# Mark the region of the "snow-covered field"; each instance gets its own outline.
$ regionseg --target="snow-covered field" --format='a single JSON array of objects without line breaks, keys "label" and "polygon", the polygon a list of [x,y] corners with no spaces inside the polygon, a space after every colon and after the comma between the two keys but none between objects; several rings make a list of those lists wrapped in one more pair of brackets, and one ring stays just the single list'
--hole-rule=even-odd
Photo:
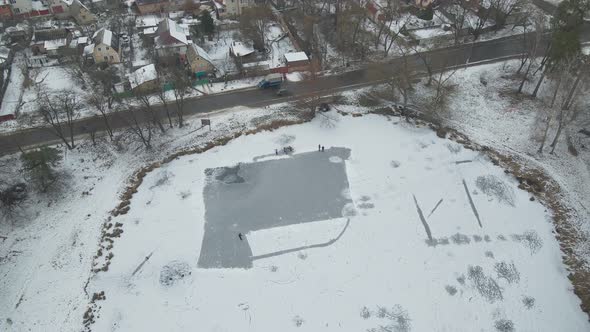
[{"label": "snow-covered field", "polygon": [[[18,224],[0,223],[0,331],[79,331],[89,302],[94,313],[93,331],[169,330],[243,331],[589,331],[590,325],[572,289],[555,235],[550,211],[517,187],[518,182],[478,152],[469,150],[450,140],[437,137],[429,128],[417,127],[395,117],[368,115],[361,117],[341,116],[333,111],[308,123],[241,137],[202,153],[180,157],[149,172],[131,200],[129,211],[108,222],[124,232],[112,238],[113,247],[96,257],[102,225],[118,202],[126,181],[137,168],[165,157],[174,150],[253,128],[258,123],[288,117],[283,104],[264,109],[233,109],[210,116],[214,131],[198,130],[198,119],[189,120],[190,125],[157,138],[151,155],[129,143],[120,151],[108,143],[66,153],[63,170],[71,174],[60,197],[38,197]],[[341,199],[350,201],[337,217],[302,221],[244,232],[243,242],[237,237],[246,221],[234,214],[223,231],[232,234],[222,255],[250,257],[252,268],[198,268],[208,209],[203,190],[212,179],[208,170],[262,161],[264,166],[275,160],[288,163],[304,155],[322,156],[317,144],[325,146],[328,154],[332,147],[351,149],[349,158],[329,157],[326,162],[344,166],[348,190],[341,191]],[[516,106],[500,94],[509,82],[510,63],[476,67],[460,71],[451,79],[462,87],[449,99],[449,124],[465,132],[471,139],[504,152],[527,156],[534,165],[542,165],[564,188],[564,199],[576,205],[589,197],[580,176],[584,171],[584,159],[569,158],[563,143],[556,151],[558,156],[533,156],[536,145],[531,139],[538,105],[532,100]],[[265,178],[264,167],[248,198],[280,179]],[[107,272],[93,272],[93,263],[113,254]],[[238,170],[226,190],[252,178]],[[300,202],[285,189],[276,193],[288,204]],[[363,112],[360,106],[342,105],[337,110]],[[294,158],[279,152],[284,146],[294,147]],[[315,189],[327,179],[312,177]]]},{"label": "snow-covered field", "polygon": [[[92,292],[105,292],[106,300],[101,302],[95,330],[185,330],[197,326],[204,331],[294,331],[298,330],[355,331],[372,329],[430,331],[492,331],[499,326],[513,325],[516,330],[541,331],[585,331],[590,325],[578,306],[579,301],[571,291],[548,213],[539,203],[529,201],[530,195],[517,189],[515,181],[476,152],[466,150],[456,143],[438,138],[428,129],[406,127],[397,121],[387,121],[378,115],[359,118],[343,117],[334,128],[323,128],[320,121],[240,138],[223,147],[202,154],[180,158],[149,174],[132,201],[130,213],[112,220],[123,224],[124,234],[116,240],[111,267],[92,280],[89,287]],[[338,240],[325,247],[306,249],[255,261],[252,269],[199,269],[196,265],[204,232],[206,206],[202,197],[206,168],[235,165],[272,152],[283,145],[286,137],[297,153],[317,151],[317,145],[351,148],[351,158],[345,164],[351,191],[342,193],[353,200],[355,206],[342,212],[351,223]],[[270,229],[245,235],[252,247],[276,251],[304,245],[328,242],[336,237],[343,226],[339,218],[329,227],[330,220]],[[151,258],[132,276],[137,266],[151,253]],[[232,241],[239,242],[237,231]]]},{"label": "snow-covered field", "polygon": [[[554,83],[547,81],[541,87],[538,99],[528,98],[537,83],[537,76],[525,84],[523,96],[519,97],[514,93],[521,81],[513,75],[519,66],[518,59],[509,62],[478,66],[460,70],[451,80],[459,87],[450,98],[448,107],[450,124],[479,144],[491,146],[504,153],[516,155],[536,167],[541,167],[562,187],[565,203],[578,213],[570,215],[581,231],[585,232],[587,239],[590,232],[588,198],[590,194],[590,155],[583,135],[577,133],[581,128],[574,123],[565,131],[577,144],[580,154],[575,157],[569,153],[564,136],[559,142],[553,155],[547,151],[543,154],[536,153],[540,144],[539,139],[543,128],[542,120],[548,111],[548,104],[553,93]],[[579,91],[578,107],[586,107],[589,101],[586,97],[586,91],[584,87]],[[580,255],[590,258],[590,243],[586,243],[584,247],[576,248]],[[555,134],[556,126],[551,126],[548,137],[548,144]],[[582,114],[576,123],[581,124],[588,120],[588,115]],[[484,80],[488,85],[481,84]]]},{"label": "snow-covered field", "polygon": [[[328,114],[337,120],[329,127],[320,117],[309,123],[243,137],[199,155],[183,156],[148,173],[131,202],[129,213],[111,219],[125,231],[114,241],[113,256],[109,270],[92,276],[86,289],[89,294],[104,292],[106,300],[99,300],[93,331],[163,330],[180,331],[195,328],[205,331],[339,331],[386,330],[411,331],[492,331],[507,326],[526,331],[585,331],[590,327],[569,284],[547,210],[526,193],[517,189],[515,181],[480,154],[438,137],[430,129],[413,127],[396,119],[373,115],[357,118]],[[100,161],[80,160],[84,153],[73,152],[67,159],[68,166],[85,170],[86,181],[80,180],[73,193],[91,189],[91,194],[63,200],[29,220],[24,228],[3,229],[2,254],[20,251],[0,267],[2,297],[0,327],[9,330],[79,330],[88,300],[83,291],[101,225],[109,210],[116,206],[119,185],[141,158],[116,160],[103,156]],[[341,193],[354,204],[342,210],[342,218],[321,220],[246,233],[242,248],[252,247],[253,255],[286,250],[285,254],[254,260],[251,269],[202,269],[197,267],[206,220],[203,193],[206,169],[248,163],[264,155],[265,160],[290,157],[273,153],[288,144],[298,153],[317,153],[317,145],[351,149],[350,159],[330,158],[330,162],[344,163],[350,189]],[[212,120],[227,128],[228,114]],[[241,243],[236,233],[229,246]],[[273,111],[257,111],[256,116]],[[290,252],[293,247],[308,247]]]}]

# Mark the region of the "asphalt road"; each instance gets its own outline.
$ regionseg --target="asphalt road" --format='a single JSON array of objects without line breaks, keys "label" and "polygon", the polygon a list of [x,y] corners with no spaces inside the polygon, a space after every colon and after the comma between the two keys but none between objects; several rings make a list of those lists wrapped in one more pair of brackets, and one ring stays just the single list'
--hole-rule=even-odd
[{"label": "asphalt road", "polygon": [[[347,90],[378,83],[393,75],[400,67],[405,65],[400,57],[385,63],[373,64],[366,68],[347,72],[337,75],[322,77],[312,81],[290,82],[285,86],[291,94],[286,97],[278,97],[274,90],[259,90],[255,88],[244,89],[218,94],[203,96],[185,101],[185,116],[208,112],[237,106],[258,107],[307,97],[311,95],[327,95],[340,91]],[[523,53],[523,47],[522,36],[512,36],[495,40],[462,45],[428,52],[423,55],[432,65],[434,70],[455,66],[473,64],[478,62],[499,60]],[[18,151],[19,147],[23,148],[56,141],[58,138],[50,127],[42,127],[29,129],[8,134],[0,135],[0,155],[12,152]],[[74,126],[74,135],[87,134],[90,127],[100,132],[105,129],[103,118],[96,117],[83,119],[76,122]],[[118,112],[109,115],[111,125],[115,130],[128,127],[130,116],[125,112]],[[425,69],[423,62],[417,55],[407,56],[407,65],[421,70]],[[590,29],[586,28],[582,40],[588,40]],[[159,109],[159,114],[163,119],[165,115],[164,109]],[[545,46],[539,49],[545,50]]]}]

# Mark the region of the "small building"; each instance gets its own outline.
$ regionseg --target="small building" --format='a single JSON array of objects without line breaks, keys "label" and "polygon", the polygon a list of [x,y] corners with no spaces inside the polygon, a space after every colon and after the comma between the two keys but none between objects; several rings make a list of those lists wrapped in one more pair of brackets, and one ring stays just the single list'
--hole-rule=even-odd
[{"label": "small building", "polygon": [[36,0],[38,1],[33,1],[31,2],[32,8],[31,13],[30,11],[29,17],[35,17],[46,16],[51,15],[51,12],[49,8],[43,1],[40,1]]},{"label": "small building", "polygon": [[88,56],[90,53],[95,63],[109,63],[109,64],[121,62],[121,52],[119,38],[111,31],[103,28],[94,33],[92,39],[93,43],[84,48],[84,54]]},{"label": "small building", "polygon": [[149,64],[149,65],[139,68],[129,75],[129,81],[131,88],[134,92],[138,92],[145,93],[154,91],[158,89],[158,75],[154,64]]},{"label": "small building", "polygon": [[78,0],[74,0],[71,4],[68,9],[71,16],[79,25],[88,25],[96,22],[97,20],[95,15],[83,4]]},{"label": "small building", "polygon": [[32,10],[32,1],[30,0],[9,0],[9,1],[11,5],[11,10],[13,14],[14,17],[29,17],[30,13]]},{"label": "small building", "polygon": [[202,77],[209,73],[211,73],[216,69],[210,57],[204,49],[193,43],[189,45],[187,53],[187,60],[192,72],[198,77]]},{"label": "small building", "polygon": [[157,27],[158,25],[162,19],[155,15],[146,15],[142,16],[138,16],[135,21],[135,27],[139,30],[148,28]]},{"label": "small building", "polygon": [[71,0],[68,3],[64,0],[49,0],[49,7],[51,12],[53,13],[54,17],[61,19],[64,19],[69,17],[69,13],[68,8],[70,3],[71,5]]},{"label": "small building", "polygon": [[238,57],[239,58],[248,56],[254,53],[255,52],[253,48],[248,46],[243,43],[238,41],[235,41],[231,43],[230,48],[230,55],[234,57]]},{"label": "small building", "polygon": [[27,39],[27,32],[29,31],[29,27],[27,24],[23,23],[18,23],[17,25],[8,27],[4,30],[8,35],[10,38],[12,43],[17,42],[23,41]]},{"label": "small building", "polygon": [[295,52],[289,53],[284,54],[285,63],[287,67],[289,72],[298,71],[302,71],[309,70],[310,61],[308,57],[305,52]]},{"label": "small building", "polygon": [[31,39],[30,47],[34,56],[46,54],[48,55],[55,56],[59,54],[61,49],[66,48],[71,38],[71,34],[65,29],[48,28],[50,29],[43,29],[35,30]]},{"label": "small building", "polygon": [[16,18],[28,18],[33,17],[46,16],[52,14],[49,8],[43,1],[37,0],[7,0],[10,4],[11,8],[12,16]]},{"label": "small building", "polygon": [[173,61],[179,63],[186,63],[187,46],[191,43],[187,37],[189,33],[186,29],[168,18],[159,23],[157,31],[157,36],[154,40],[156,50],[159,59],[164,62],[169,62]]}]

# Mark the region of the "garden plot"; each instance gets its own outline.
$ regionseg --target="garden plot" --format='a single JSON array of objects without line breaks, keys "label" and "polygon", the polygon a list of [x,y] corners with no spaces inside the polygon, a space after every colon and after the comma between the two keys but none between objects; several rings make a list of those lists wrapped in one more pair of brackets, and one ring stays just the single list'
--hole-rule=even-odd
[{"label": "garden plot", "polygon": [[217,69],[224,73],[236,72],[237,69],[234,61],[229,54],[229,49],[232,42],[241,35],[240,34],[238,29],[222,29],[217,32],[213,41],[205,40],[202,46],[209,55],[213,63]]},{"label": "garden plot", "polygon": [[[548,211],[527,193],[518,189],[515,181],[479,153],[438,137],[430,129],[409,127],[405,122],[374,115],[357,118],[328,114],[340,120],[328,128],[319,118],[307,124],[237,138],[228,144],[197,155],[183,156],[148,173],[131,202],[130,211],[112,220],[123,224],[124,233],[115,241],[111,266],[90,281],[88,293],[105,292],[93,330],[155,330],[182,331],[197,328],[204,331],[529,331],[588,331],[590,325],[571,289]],[[327,160],[344,169],[349,189],[339,194],[345,207],[338,213],[317,213],[301,208],[300,224],[293,216],[286,191],[309,187],[306,200],[322,202],[323,188],[330,193],[330,187],[322,183],[334,177],[317,168],[326,164],[297,163],[298,158],[319,157],[318,144],[325,145]],[[201,249],[213,222],[232,233],[220,246],[220,255],[242,255],[254,257],[250,268],[199,268]],[[242,193],[219,194],[216,199],[227,200],[228,215],[210,219],[210,212],[223,213],[208,203],[225,184],[217,183],[211,192],[211,175],[238,165],[245,165],[229,172],[230,184],[247,183]],[[282,210],[264,206],[257,218],[236,216],[238,209],[253,217],[258,205],[250,203],[258,197],[270,198],[285,208],[285,222],[279,222]],[[286,145],[294,148],[293,155],[274,154]],[[350,151],[350,156],[331,155],[336,147]],[[287,183],[284,178],[297,179],[300,183]],[[264,170],[277,167],[265,177]],[[260,172],[258,179],[247,172]]]}]

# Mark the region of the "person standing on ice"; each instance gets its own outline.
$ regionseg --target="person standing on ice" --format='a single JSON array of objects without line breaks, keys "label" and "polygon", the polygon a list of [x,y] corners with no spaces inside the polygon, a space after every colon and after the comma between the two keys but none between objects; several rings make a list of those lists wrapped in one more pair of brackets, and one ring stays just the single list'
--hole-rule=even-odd
[{"label": "person standing on ice", "polygon": [[321,151],[321,146],[319,143],[318,147],[318,151]]}]

